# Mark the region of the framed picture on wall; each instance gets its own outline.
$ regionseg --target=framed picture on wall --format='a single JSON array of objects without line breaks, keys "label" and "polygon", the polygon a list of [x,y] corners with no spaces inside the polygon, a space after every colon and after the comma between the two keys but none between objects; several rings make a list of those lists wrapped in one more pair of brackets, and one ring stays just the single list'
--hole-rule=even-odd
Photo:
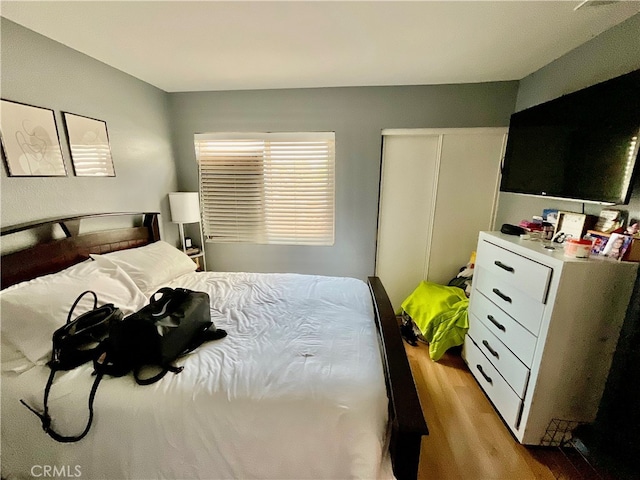
[{"label": "framed picture on wall", "polygon": [[67,176],[53,110],[12,101],[2,99],[0,107],[0,133],[3,154],[9,177]]},{"label": "framed picture on wall", "polygon": [[67,112],[63,112],[64,121],[70,148],[75,176],[100,176],[115,177],[115,171],[110,148],[106,122],[99,120]]}]

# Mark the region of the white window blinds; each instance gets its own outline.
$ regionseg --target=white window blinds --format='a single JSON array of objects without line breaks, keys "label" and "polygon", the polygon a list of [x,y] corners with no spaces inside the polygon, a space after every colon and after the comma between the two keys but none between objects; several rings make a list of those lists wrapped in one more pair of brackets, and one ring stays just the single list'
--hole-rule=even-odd
[{"label": "white window blinds", "polygon": [[332,131],[306,133],[231,133],[195,134],[196,159],[199,165],[200,195],[203,218],[203,231],[209,242],[228,243],[289,244],[304,245],[332,245],[334,240],[335,152],[335,135]]}]

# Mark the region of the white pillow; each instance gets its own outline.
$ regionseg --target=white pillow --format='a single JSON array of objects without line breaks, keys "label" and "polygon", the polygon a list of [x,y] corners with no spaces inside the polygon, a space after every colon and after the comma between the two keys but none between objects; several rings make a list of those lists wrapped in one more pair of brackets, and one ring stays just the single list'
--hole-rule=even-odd
[{"label": "white pillow", "polygon": [[9,342],[3,336],[1,340],[0,357],[0,366],[2,372],[6,372],[21,373],[29,369],[35,365],[23,355],[21,351],[20,351]]},{"label": "white pillow", "polygon": [[[96,292],[99,306],[112,303],[121,309],[126,316],[142,308],[148,300],[128,276],[115,265],[102,265],[89,260],[54,274],[48,275],[15,285],[0,292],[0,328],[3,342],[12,345],[33,363],[44,363],[50,359],[53,332],[65,323],[71,307],[76,299],[83,291],[90,290]],[[93,297],[87,293],[74,311],[72,319],[93,307]]]},{"label": "white pillow", "polygon": [[179,276],[196,270],[197,266],[193,260],[180,250],[164,241],[158,241],[145,246],[102,255],[92,254],[93,259],[104,264],[112,263],[120,267],[135,283],[145,294],[152,294],[161,286],[165,285]]}]

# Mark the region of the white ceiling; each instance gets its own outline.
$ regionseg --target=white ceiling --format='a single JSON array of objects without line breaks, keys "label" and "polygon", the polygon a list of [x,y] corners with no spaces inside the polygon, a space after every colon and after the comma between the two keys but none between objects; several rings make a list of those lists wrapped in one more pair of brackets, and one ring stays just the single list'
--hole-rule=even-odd
[{"label": "white ceiling", "polygon": [[0,8],[2,16],[169,92],[341,86],[404,85],[478,82],[521,79],[590,39],[640,11],[640,1],[608,2],[589,2],[574,11],[581,1],[453,1],[374,2],[300,1],[276,2],[259,1],[201,2],[171,1],[46,1],[42,2],[1,0]]}]

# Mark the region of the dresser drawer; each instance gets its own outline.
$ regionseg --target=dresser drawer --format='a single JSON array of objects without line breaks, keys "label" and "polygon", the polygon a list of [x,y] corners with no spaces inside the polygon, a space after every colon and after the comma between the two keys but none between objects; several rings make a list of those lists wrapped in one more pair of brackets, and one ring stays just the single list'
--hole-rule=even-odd
[{"label": "dresser drawer", "polygon": [[474,316],[482,322],[486,328],[505,344],[524,364],[531,367],[537,340],[536,336],[534,335],[490,301],[477,289],[471,297],[470,306],[470,317]]},{"label": "dresser drawer", "polygon": [[482,293],[497,306],[512,317],[529,331],[537,336],[544,311],[545,305],[515,287],[514,283],[505,281],[501,278],[488,271],[483,267],[476,267],[474,274],[474,288]]},{"label": "dresser drawer", "polygon": [[512,428],[517,429],[522,405],[522,401],[510,387],[497,371],[478,348],[471,338],[467,335],[463,347],[463,356],[469,368],[481,387],[494,405],[506,423]]},{"label": "dresser drawer", "polygon": [[552,269],[546,266],[485,241],[480,241],[478,246],[476,267],[480,266],[499,279],[512,285],[516,288],[530,296],[538,302],[545,303]]},{"label": "dresser drawer", "polygon": [[524,398],[524,394],[526,389],[530,371],[507,347],[486,328],[482,322],[473,315],[469,315],[469,326],[468,334],[486,357],[493,365],[514,391],[520,398]]}]

